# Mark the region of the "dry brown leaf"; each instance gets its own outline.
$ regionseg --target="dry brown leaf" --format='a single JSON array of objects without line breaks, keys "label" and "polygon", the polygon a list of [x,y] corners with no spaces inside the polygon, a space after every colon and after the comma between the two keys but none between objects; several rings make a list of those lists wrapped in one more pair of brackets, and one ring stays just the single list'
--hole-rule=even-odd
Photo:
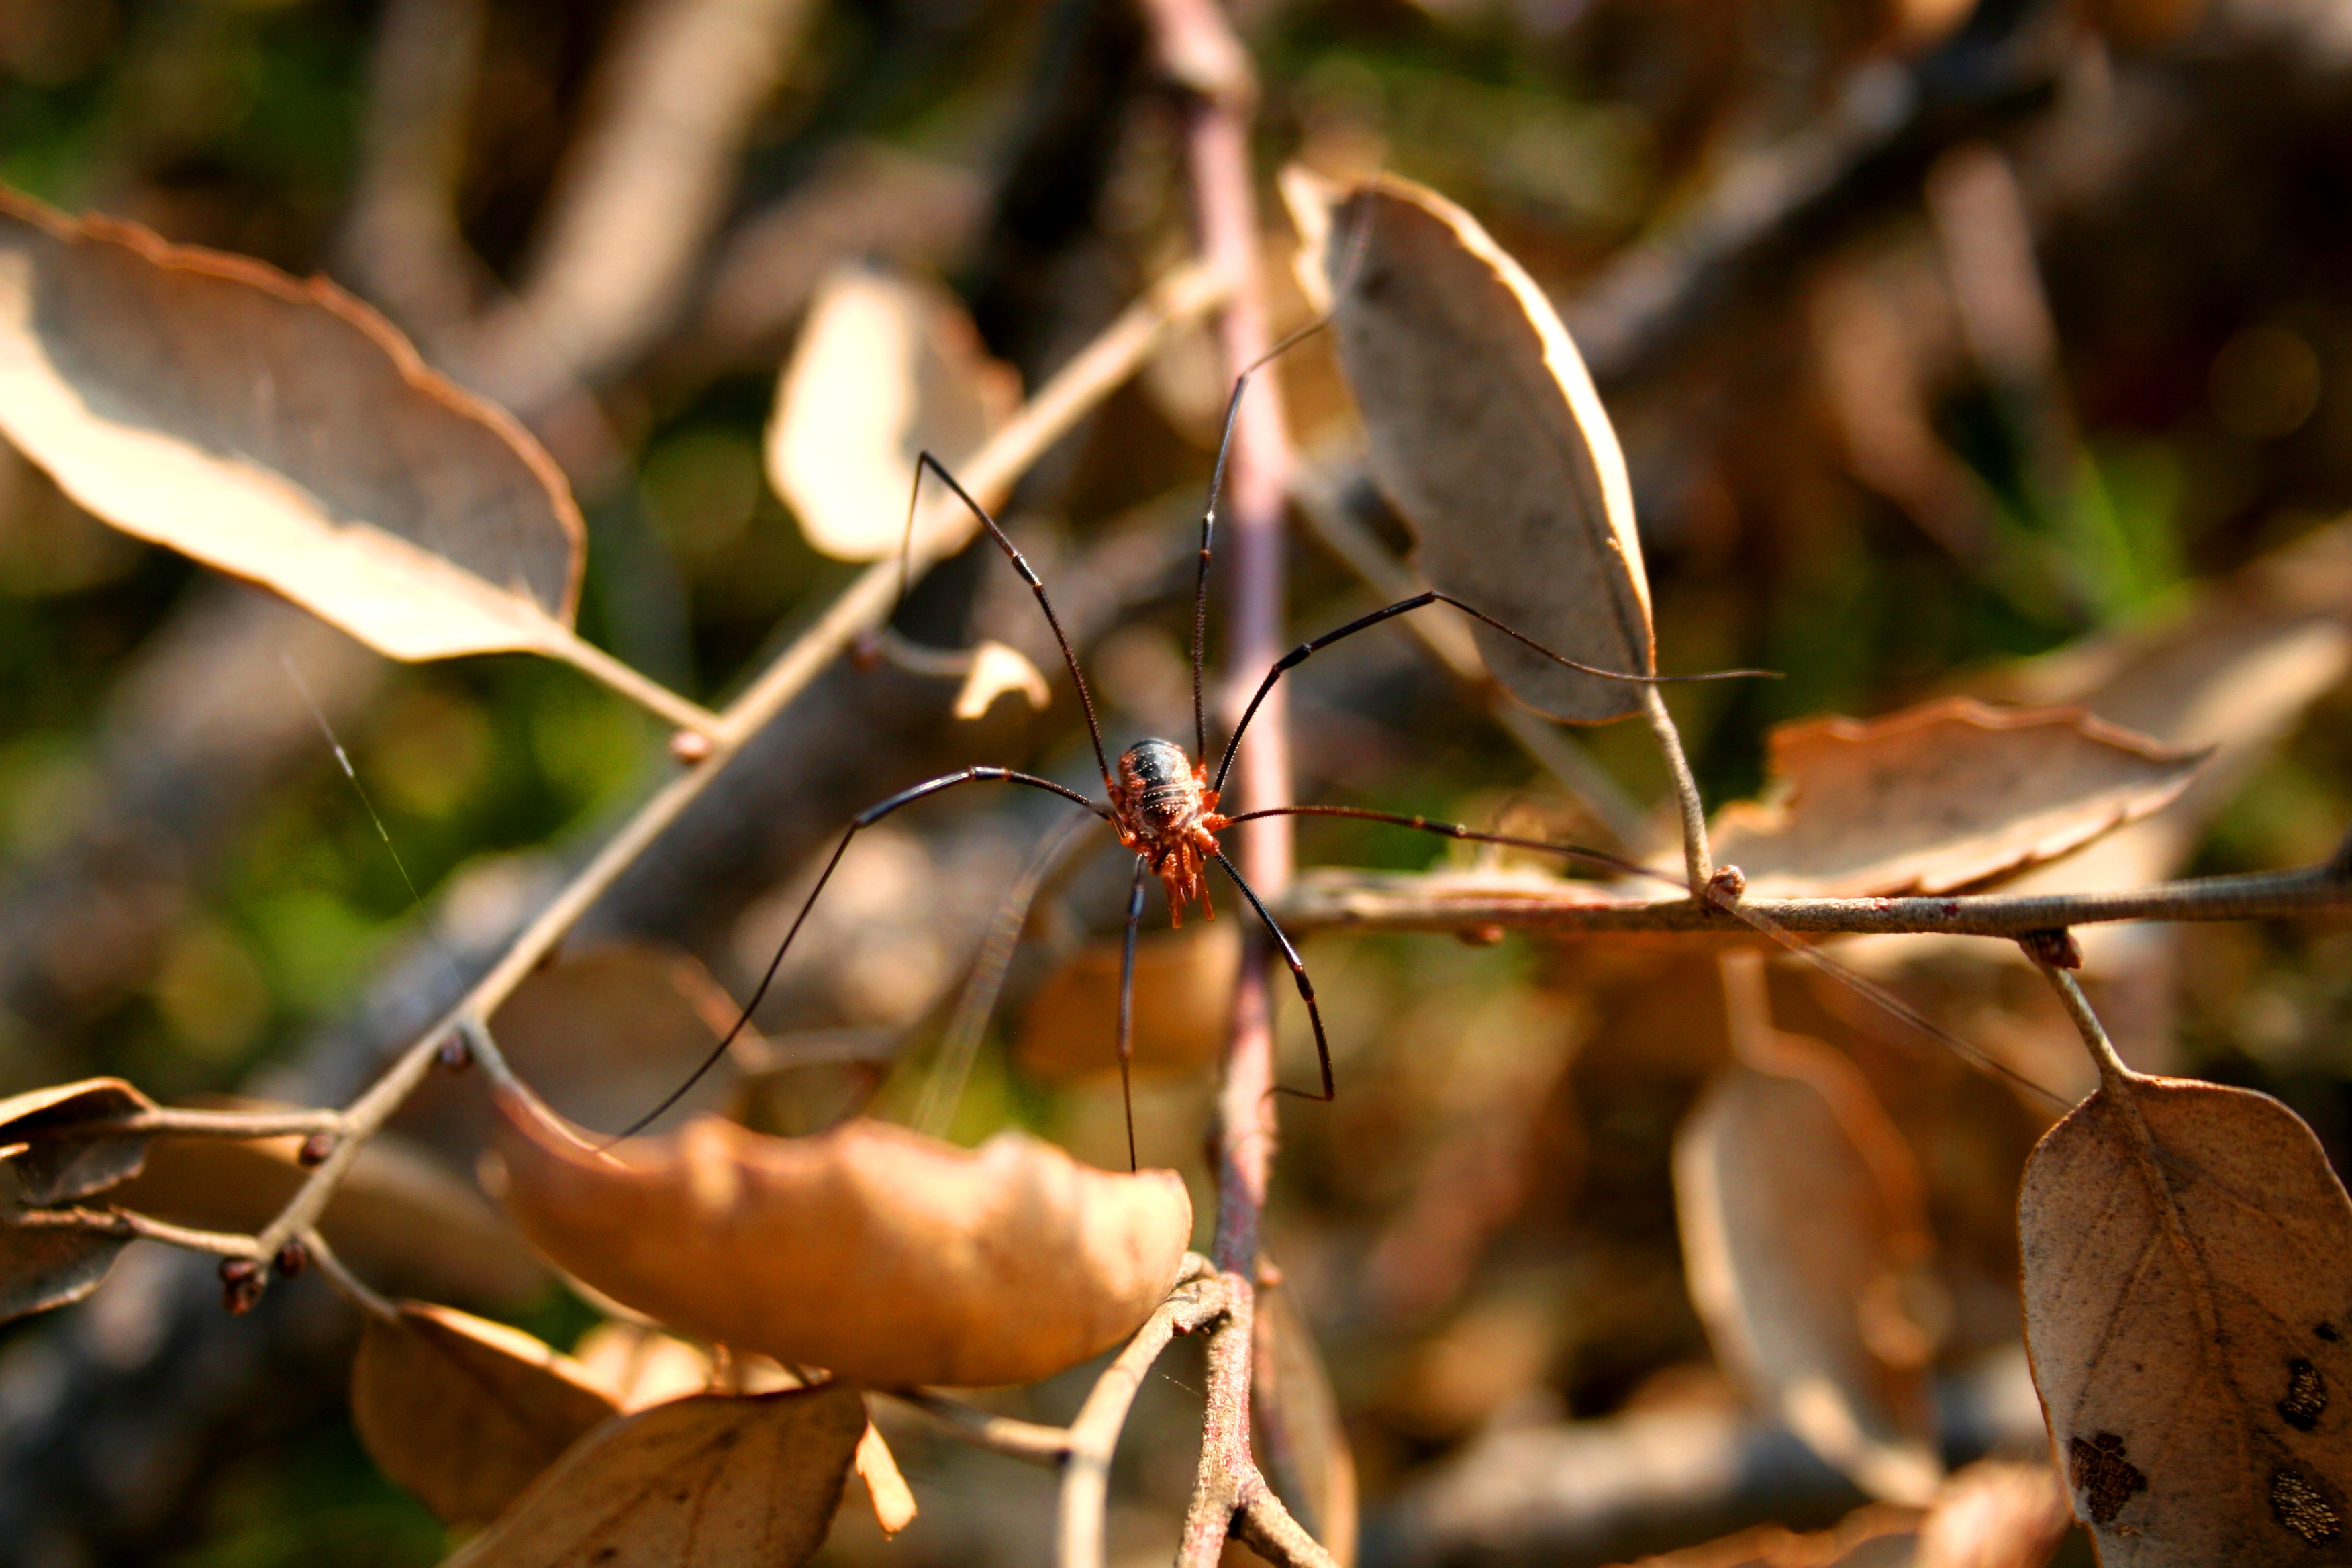
[{"label": "dry brown leaf", "polygon": [[918,1516],[917,1503],[884,1436],[870,1420],[856,1447],[855,1471],[866,1487],[879,1527],[886,1536],[898,1534]]},{"label": "dry brown leaf", "polygon": [[629,1140],[606,1152],[583,1142],[537,1105],[500,1097],[505,1205],[539,1247],[596,1290],[696,1337],[884,1386],[1034,1382],[1109,1347],[1135,1330],[1174,1284],[1192,1227],[1191,1202],[1174,1173],[1106,1173],[1021,1133],[1002,1133],[977,1151],[962,1151],[893,1126],[858,1120],[807,1139],[772,1139],[716,1118],[699,1119],[671,1138]]},{"label": "dry brown leaf", "polygon": [[63,1231],[30,1231],[0,1225],[0,1323],[79,1300],[102,1283],[128,1239]]},{"label": "dry brown leaf", "polygon": [[1936,1340],[1920,1304],[1929,1250],[1919,1174],[1907,1148],[1853,1063],[1817,1042],[1785,1033],[1719,1073],[1677,1136],[1673,1171],[1689,1289],[1722,1363],[1748,1383],[1760,1405],[1870,1493],[1893,1502],[1926,1504],[1940,1480],[1929,1365]]},{"label": "dry brown leaf", "polygon": [[[1240,923],[1223,920],[1138,939],[1134,991],[1132,1059],[1137,1071],[1192,1075],[1216,1060],[1228,1026],[1241,950]],[[1106,939],[1079,947],[1038,987],[1023,1016],[1014,1044],[1015,1060],[1024,1071],[1054,1079],[1091,1079],[1118,1073],[1117,1025],[1123,939]]]},{"label": "dry brown leaf", "polygon": [[100,1078],[36,1089],[0,1100],[0,1191],[11,1191],[14,1201],[30,1207],[66,1203],[108,1189],[138,1173],[149,1148],[148,1135],[66,1136],[71,1130],[153,1109],[153,1102],[131,1085],[119,1079]]},{"label": "dry brown leaf", "polygon": [[1043,710],[1050,702],[1050,689],[1043,675],[1026,657],[1008,646],[993,640],[983,640],[971,651],[971,665],[952,708],[956,718],[970,721],[984,716],[999,696],[1016,691],[1025,697],[1032,710]]},{"label": "dry brown leaf", "polygon": [[[472,1188],[431,1156],[393,1134],[378,1134],[362,1150],[323,1214],[320,1231],[342,1260],[383,1289],[497,1306],[520,1306],[546,1288],[547,1276],[513,1229]],[[176,1223],[213,1229],[257,1232],[278,1214],[308,1173],[297,1160],[302,1139],[291,1137],[247,1142],[210,1139],[157,1139],[142,1173],[111,1194],[120,1205]]]},{"label": "dry brown leaf", "polygon": [[88,510],[119,528],[275,589],[393,658],[415,659],[520,649],[609,665],[570,631],[581,568],[583,526],[560,470],[513,418],[424,366],[408,342],[378,314],[320,278],[301,282],[254,260],[164,243],[146,229],[95,216],[75,221],[14,193],[0,192],[0,428]]},{"label": "dry brown leaf", "polygon": [[852,1387],[830,1385],[761,1395],[703,1395],[675,1401],[610,1422],[573,1447],[488,1530],[448,1561],[447,1568],[584,1568],[607,1563],[635,1568],[709,1568],[717,1564],[789,1568],[808,1559],[823,1544],[867,1421],[862,1396]]},{"label": "dry brown leaf", "polygon": [[2352,1561],[2352,1417],[2337,1396],[2352,1384],[2352,1205],[2311,1130],[2270,1097],[2197,1081],[2130,1075],[2112,1078],[2045,1135],[2026,1167],[2019,1207],[2028,1344],[2055,1453],[2107,1568],[2175,1568],[2226,1563],[2239,1568]]},{"label": "dry brown leaf", "polygon": [[1869,721],[1830,716],[1780,726],[1769,737],[1770,768],[1776,781],[1768,801],[1736,803],[1719,815],[1713,838],[1717,863],[1739,866],[1752,892],[1771,896],[1864,897],[1951,891],[2055,858],[2160,808],[2186,789],[2206,753],[2177,752],[2074,709],[2002,710],[1963,698],[1944,698]]},{"label": "dry brown leaf", "polygon": [[[1346,379],[1368,430],[1371,471],[1420,540],[1416,562],[1430,583],[1562,655],[1604,670],[1647,673],[1654,668],[1649,597],[1622,453],[1579,353],[1541,290],[1471,216],[1431,190],[1393,176],[1335,185],[1294,166],[1284,173],[1283,190],[1305,244],[1297,271],[1311,300],[1337,300],[1332,327]],[[1560,667],[1481,624],[1472,626],[1481,652],[1498,680],[1518,700],[1564,721],[1598,723],[1640,710],[1641,688]]]},{"label": "dry brown leaf", "polygon": [[793,510],[812,547],[835,559],[872,562],[901,549],[918,458],[926,448],[954,472],[1012,413],[1019,399],[1014,373],[987,356],[960,302],[936,281],[866,266],[854,266],[833,272],[819,285],[795,350],[782,377],[764,447],[772,486]]},{"label": "dry brown leaf", "polygon": [[445,1524],[484,1523],[493,1519],[580,1437],[622,1412],[618,1394],[588,1368],[522,1331],[441,1307],[412,1302],[400,1304],[396,1321],[369,1315],[352,1373],[352,1418],[364,1446],[384,1475],[419,1498]]},{"label": "dry brown leaf", "polygon": [[2073,1524],[2064,1488],[2048,1463],[1988,1459],[1968,1467],[1949,1478],[1920,1528],[1915,1568],[2036,1568],[2047,1562]]},{"label": "dry brown leaf", "polygon": [[1259,1289],[1253,1323],[1258,1368],[1254,1387],[1260,1447],[1275,1479],[1301,1522],[1341,1568],[1350,1568],[1356,1559],[1359,1531],[1357,1473],[1336,1394],[1308,1325],[1292,1290],[1277,1283]]}]

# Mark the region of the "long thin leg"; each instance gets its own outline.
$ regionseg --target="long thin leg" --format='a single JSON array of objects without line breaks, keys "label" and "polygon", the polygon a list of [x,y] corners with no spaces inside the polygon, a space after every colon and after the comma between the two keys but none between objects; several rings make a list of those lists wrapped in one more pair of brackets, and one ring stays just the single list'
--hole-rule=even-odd
[{"label": "long thin leg", "polygon": [[919,455],[911,492],[902,556],[902,601],[908,592],[916,509],[925,472],[934,473],[981,522],[1034,595],[1052,630],[1074,681],[1089,731],[1090,739],[1107,789],[1112,782],[1099,721],[1083,671],[1038,574],[989,512],[928,449]]},{"label": "long thin leg", "polygon": [[1332,816],[1380,822],[1460,840],[1495,844],[1550,854],[1625,874],[1648,878],[1687,892],[1687,884],[1682,879],[1609,852],[1579,846],[1474,830],[1463,825],[1410,815],[1338,805],[1285,805],[1236,814],[1226,818],[1228,824],[1276,816]]},{"label": "long thin leg", "polygon": [[852,821],[824,867],[759,984],[734,1025],[691,1075],[658,1104],[615,1136],[615,1140],[635,1135],[674,1106],[727,1052],[750,1022],[780,970],[782,963],[813,908],[857,833],[908,805],[960,784],[975,782],[1010,782],[1042,789],[1069,799],[1111,821],[1108,808],[1056,782],[1002,767],[982,764],[911,786],[859,813]]},{"label": "long thin leg", "polygon": [[1338,300],[1348,295],[1367,255],[1370,234],[1369,217],[1351,238],[1349,256],[1333,291],[1333,306],[1280,341],[1241,372],[1229,399],[1202,521],[1197,573],[1192,654],[1193,703],[1196,725],[1195,758],[1205,759],[1207,750],[1204,694],[1205,620],[1215,516],[1243,397],[1255,374],[1299,342],[1328,327],[1334,319]]},{"label": "long thin leg", "polygon": [[1134,976],[1139,929],[1145,904],[1150,865],[1148,858],[1138,856],[1126,920],[1118,1005],[1118,1051],[1131,1171],[1139,1169],[1131,1094],[1132,1010]]},{"label": "long thin leg", "polygon": [[1778,678],[1778,672],[1757,669],[1737,669],[1686,675],[1645,675],[1601,669],[1556,653],[1492,616],[1441,591],[1431,590],[1381,608],[1297,647],[1276,661],[1264,679],[1228,741],[1211,784],[1221,789],[1240,741],[1251,719],[1281,676],[1323,648],[1389,619],[1435,604],[1444,604],[1484,623],[1554,662],[1599,678],[1644,685],[1748,678]]},{"label": "long thin leg", "polygon": [[1306,967],[1287,936],[1284,933],[1256,893],[1244,879],[1238,869],[1225,855],[1219,851],[1214,858],[1260,916],[1292,972],[1298,994],[1307,1010],[1317,1047],[1322,1089],[1319,1094],[1277,1086],[1276,1091],[1328,1103],[1336,1097],[1331,1060],[1325,1028]]}]

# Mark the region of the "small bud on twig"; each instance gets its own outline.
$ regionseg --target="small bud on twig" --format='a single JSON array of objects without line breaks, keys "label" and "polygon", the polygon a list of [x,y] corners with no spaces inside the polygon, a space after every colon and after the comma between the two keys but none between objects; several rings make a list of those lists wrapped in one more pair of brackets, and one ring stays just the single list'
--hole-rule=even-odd
[{"label": "small bud on twig", "polygon": [[229,1258],[221,1263],[219,1273],[223,1287],[223,1302],[225,1310],[233,1315],[244,1315],[259,1303],[265,1286],[265,1280],[258,1263],[250,1258]]},{"label": "small bud on twig", "polygon": [[1465,945],[1474,947],[1492,946],[1500,942],[1507,933],[1501,925],[1486,925],[1463,929],[1455,932],[1456,940]]},{"label": "small bud on twig", "polygon": [[715,748],[709,736],[698,731],[681,729],[671,733],[667,747],[674,760],[684,765],[695,765],[708,760]]},{"label": "small bud on twig", "polygon": [[2017,941],[2030,958],[2053,968],[2074,970],[2083,967],[2083,954],[2078,942],[2070,928],[2057,928],[2027,932]]},{"label": "small bud on twig", "polygon": [[298,1163],[304,1167],[315,1167],[324,1163],[333,1152],[338,1142],[336,1134],[324,1131],[312,1133],[304,1140],[298,1152]]},{"label": "small bud on twig", "polygon": [[1710,895],[1721,900],[1736,902],[1744,895],[1747,886],[1747,879],[1741,868],[1735,865],[1724,865],[1716,870],[1707,884]]},{"label": "small bud on twig", "polygon": [[473,1064],[473,1054],[469,1046],[461,1034],[451,1034],[439,1047],[437,1056],[439,1065],[452,1072],[463,1072]]},{"label": "small bud on twig", "polygon": [[289,1241],[277,1253],[274,1262],[275,1271],[278,1277],[289,1279],[299,1276],[307,1265],[308,1259],[307,1250],[299,1241]]}]

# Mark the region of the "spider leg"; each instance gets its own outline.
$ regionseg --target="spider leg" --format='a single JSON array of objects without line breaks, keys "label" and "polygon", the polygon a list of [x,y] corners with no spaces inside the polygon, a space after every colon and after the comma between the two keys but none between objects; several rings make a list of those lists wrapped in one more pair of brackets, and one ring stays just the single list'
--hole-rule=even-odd
[{"label": "spider leg", "polygon": [[1463,825],[1410,815],[1338,805],[1284,805],[1236,814],[1225,819],[1229,824],[1275,816],[1325,816],[1374,821],[1465,841],[1489,843],[1556,855],[1607,869],[1661,881],[1678,889],[1687,891],[1686,881],[1619,856],[1586,847],[1502,835],[1472,829]]},{"label": "spider leg", "polygon": [[923,450],[917,462],[901,556],[902,571],[901,600],[905,597],[910,574],[911,549],[917,505],[926,470],[937,476],[982,524],[1035,595],[1072,676],[1089,731],[1090,740],[1107,788],[1112,780],[1098,719],[1085,676],[1040,577],[990,513],[930,451]]},{"label": "spider leg", "polygon": [[732,1026],[693,1073],[658,1104],[615,1136],[614,1141],[636,1135],[672,1107],[719,1062],[745,1028],[776,977],[784,957],[856,835],[904,806],[961,784],[976,782],[1011,782],[1045,790],[1083,805],[1109,820],[1109,810],[1079,793],[1055,782],[1003,767],[981,764],[913,785],[857,814],[836,846],[749,1001]]},{"label": "spider leg", "polygon": [[1319,1095],[1277,1086],[1276,1091],[1327,1103],[1335,1098],[1335,1086],[1328,1041],[1310,979],[1297,952],[1262,901],[1230,859],[1220,850],[1213,857],[1255,909],[1283,955],[1293,974],[1297,992],[1306,1006],[1315,1037],[1322,1087]]},{"label": "spider leg", "polygon": [[1144,908],[1150,868],[1148,858],[1138,856],[1126,920],[1119,991],[1118,1034],[1118,1052],[1131,1172],[1139,1168],[1132,1106],[1130,1069],[1132,1046],[1133,989],[1139,928]]},{"label": "spider leg", "polygon": [[1622,672],[1602,669],[1560,655],[1490,616],[1439,590],[1430,590],[1383,607],[1297,647],[1276,661],[1261,682],[1227,742],[1212,784],[1221,790],[1241,739],[1254,715],[1281,676],[1321,649],[1384,621],[1436,604],[1447,604],[1557,663],[1599,678],[1644,685],[1757,677],[1777,678],[1777,672],[1756,669],[1738,669],[1673,676]]}]

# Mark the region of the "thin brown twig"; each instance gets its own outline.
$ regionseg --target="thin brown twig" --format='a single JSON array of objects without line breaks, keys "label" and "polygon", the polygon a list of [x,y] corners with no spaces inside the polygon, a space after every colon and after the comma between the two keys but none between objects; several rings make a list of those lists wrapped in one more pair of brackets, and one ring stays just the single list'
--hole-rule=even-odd
[{"label": "thin brown twig", "polygon": [[1674,784],[1680,817],[1686,876],[1694,899],[1699,898],[1715,872],[1708,840],[1705,805],[1685,752],[1677,729],[1656,686],[1642,686],[1643,710],[1664,757]]},{"label": "thin brown twig", "polygon": [[194,1251],[234,1258],[257,1259],[268,1256],[251,1237],[178,1226],[128,1210],[76,1208],[22,1210],[8,1216],[7,1225],[16,1229],[79,1233],[131,1239],[153,1240]]},{"label": "thin brown twig", "polygon": [[113,1118],[67,1124],[41,1132],[43,1142],[83,1142],[119,1137],[155,1135],[253,1140],[342,1131],[343,1114],[332,1110],[293,1108],[247,1111],[195,1108],[155,1107]]},{"label": "thin brown twig", "polygon": [[1103,1531],[1110,1463],[1127,1415],[1152,1363],[1177,1334],[1192,1332],[1231,1311],[1233,1304],[1224,1279],[1205,1258],[1188,1254],[1183,1279],[1097,1381],[1069,1429],[1060,1497],[1055,1563],[1058,1568],[1099,1568],[1104,1561]]},{"label": "thin brown twig", "polygon": [[930,1389],[880,1390],[891,1398],[925,1415],[942,1432],[963,1442],[1013,1458],[1050,1466],[1059,1466],[1070,1453],[1070,1435],[1066,1429],[986,1412]]},{"label": "thin brown twig", "polygon": [[[2042,929],[2122,921],[2196,921],[2285,917],[2352,909],[2352,867],[2330,864],[2287,870],[2184,879],[2114,891],[2021,895],[1994,893],[1874,898],[1746,898],[1741,906],[1795,933],[1818,936],[1919,933],[2012,938]],[[1734,917],[1694,900],[1612,898],[1591,883],[1516,887],[1483,886],[1444,875],[1318,874],[1297,883],[1270,907],[1287,930],[1452,932],[1497,931],[1633,934],[1708,932],[1741,940],[1764,940]]]}]

